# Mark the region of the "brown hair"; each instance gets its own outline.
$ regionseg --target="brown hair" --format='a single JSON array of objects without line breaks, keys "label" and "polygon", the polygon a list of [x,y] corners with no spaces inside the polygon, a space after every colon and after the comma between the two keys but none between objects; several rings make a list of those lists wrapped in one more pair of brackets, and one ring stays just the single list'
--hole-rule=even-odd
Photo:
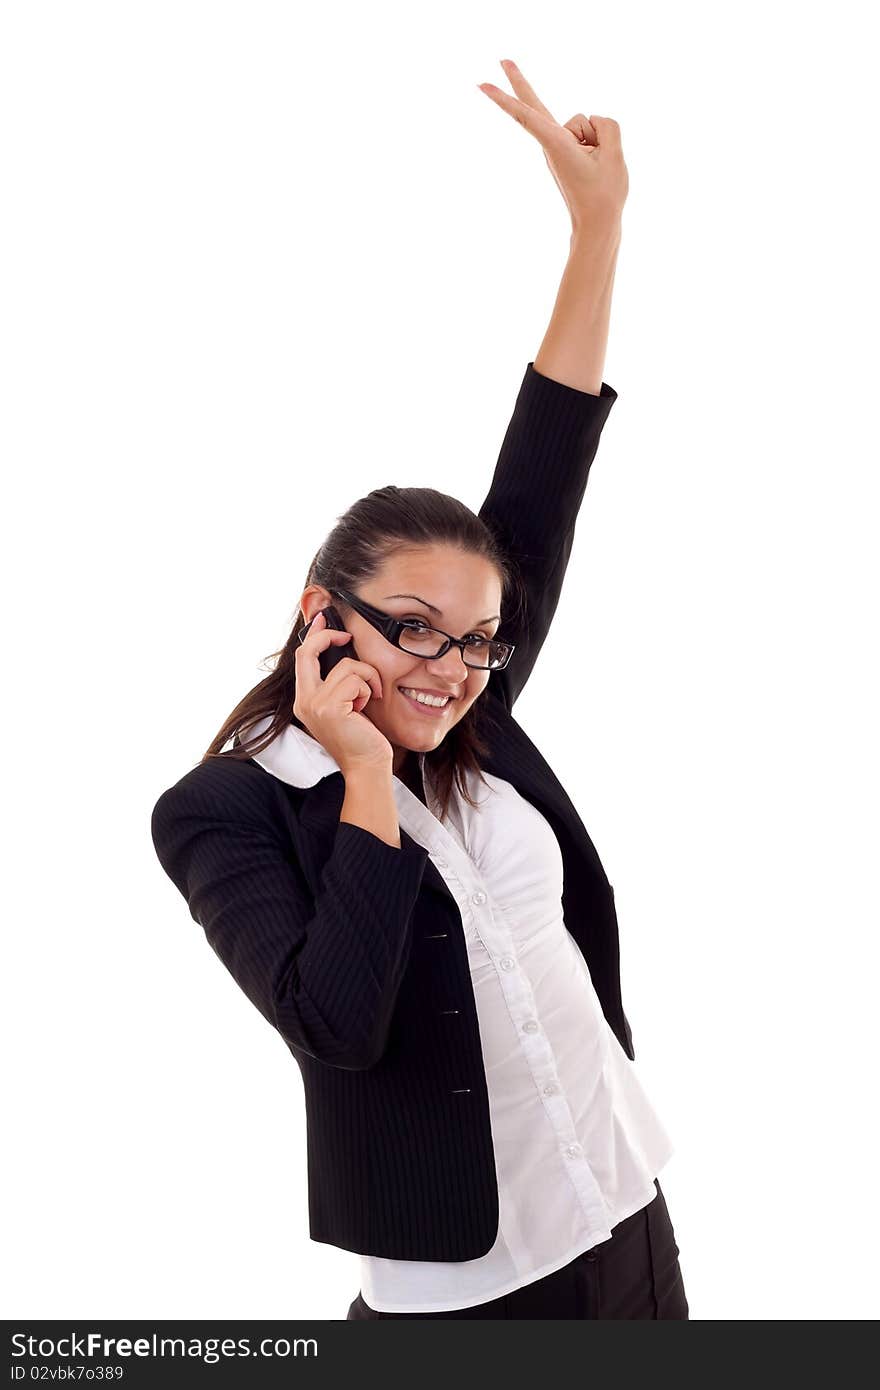
[{"label": "brown hair", "polygon": [[[496,569],[502,583],[502,610],[512,590],[522,604],[522,583],[514,565],[487,523],[457,499],[432,488],[386,486],[367,493],[338,518],[310,565],[305,586],[316,583],[330,590],[340,588],[355,592],[378,571],[389,555],[419,545],[446,543],[487,559]],[[297,634],[307,621],[299,607],[284,646],[265,660],[275,662],[270,675],[253,687],[230,713],[202,757],[248,758],[266,746],[291,723],[303,727],[292,711],[295,699],[295,654],[298,644]],[[444,816],[449,806],[454,779],[468,804],[476,805],[467,788],[466,774],[472,771],[483,780],[479,760],[489,751],[483,736],[494,715],[484,690],[437,748],[427,753],[425,763]],[[272,723],[260,734],[224,752],[224,745],[235,733],[269,715]],[[351,608],[334,597],[334,603],[343,619]]]}]

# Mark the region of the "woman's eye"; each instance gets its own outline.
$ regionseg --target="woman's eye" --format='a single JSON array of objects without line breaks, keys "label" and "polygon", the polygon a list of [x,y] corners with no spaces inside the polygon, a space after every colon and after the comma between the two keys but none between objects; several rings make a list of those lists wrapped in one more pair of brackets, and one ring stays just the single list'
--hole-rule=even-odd
[{"label": "woman's eye", "polygon": [[[414,617],[400,620],[405,624],[408,629],[412,629],[424,631],[431,630],[429,625],[421,618]],[[475,632],[468,635],[464,640],[471,642],[472,644],[479,643],[488,643],[493,639],[482,633]]]}]

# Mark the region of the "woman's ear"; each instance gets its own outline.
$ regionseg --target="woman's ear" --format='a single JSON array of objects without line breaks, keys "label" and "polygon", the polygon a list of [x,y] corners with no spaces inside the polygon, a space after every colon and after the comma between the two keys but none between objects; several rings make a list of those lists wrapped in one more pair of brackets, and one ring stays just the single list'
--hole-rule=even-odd
[{"label": "woman's ear", "polygon": [[322,586],[312,584],[306,587],[301,596],[299,603],[300,608],[304,615],[306,622],[312,621],[319,611],[333,604],[333,600],[328,590]]}]

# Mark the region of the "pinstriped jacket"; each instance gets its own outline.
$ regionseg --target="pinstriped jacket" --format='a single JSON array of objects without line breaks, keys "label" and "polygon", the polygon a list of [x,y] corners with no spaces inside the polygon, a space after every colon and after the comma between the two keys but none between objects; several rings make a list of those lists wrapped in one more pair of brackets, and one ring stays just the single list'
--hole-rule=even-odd
[{"label": "pinstriped jacket", "polygon": [[[486,1081],[478,1022],[459,907],[425,849],[402,830],[398,849],[361,827],[339,820],[345,789],[341,772],[304,789],[281,781],[253,761],[218,757],[196,765],[157,798],[150,828],[158,859],[236,983],[280,1035],[301,1069],[306,1107],[309,1226],[312,1240],[392,1260],[465,1261],[486,1254],[497,1237],[499,1207]],[[544,377],[529,362],[480,514],[518,566],[527,599],[521,613],[503,620],[496,635],[518,647],[509,667],[493,673],[480,699],[490,701],[485,770],[508,781],[544,815],[558,837],[564,868],[563,908],[566,926],[586,960],[604,1015],[627,1055],[634,1060],[631,1030],[622,1006],[616,901],[596,850],[561,782],[511,713],[544,643],[557,607],[592,460],[616,392],[603,381],[598,397]],[[455,1029],[449,1030],[449,1008],[457,1008]]]}]

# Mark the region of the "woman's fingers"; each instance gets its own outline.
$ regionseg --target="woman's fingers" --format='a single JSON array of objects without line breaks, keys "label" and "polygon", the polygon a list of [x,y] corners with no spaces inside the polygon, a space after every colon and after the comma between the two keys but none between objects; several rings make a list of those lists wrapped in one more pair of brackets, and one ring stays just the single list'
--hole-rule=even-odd
[{"label": "woman's fingers", "polygon": [[[504,110],[506,111],[544,146],[552,147],[558,144],[563,129],[542,104],[517,72],[517,83],[521,83],[531,94],[537,105],[533,106],[526,101],[510,95],[491,83],[478,84],[480,88]],[[512,75],[510,82],[514,85]]]},{"label": "woman's fingers", "polygon": [[542,114],[553,124],[558,124],[550,111],[541,101],[516,64],[510,59],[500,61],[517,97],[534,110]]},{"label": "woman's fingers", "polygon": [[321,682],[319,654],[328,647],[341,644],[351,639],[351,634],[347,631],[326,628],[324,615],[320,611],[313,620],[305,637],[294,652],[294,662],[297,674],[297,682],[312,687]]},{"label": "woman's fingers", "polygon": [[600,134],[603,144],[613,146],[620,150],[622,145],[620,125],[616,119],[608,117],[591,114],[589,118],[589,124]]},{"label": "woman's fingers", "polygon": [[564,128],[571,130],[581,144],[598,145],[598,137],[597,132],[591,121],[586,118],[581,112],[566,122]]}]

